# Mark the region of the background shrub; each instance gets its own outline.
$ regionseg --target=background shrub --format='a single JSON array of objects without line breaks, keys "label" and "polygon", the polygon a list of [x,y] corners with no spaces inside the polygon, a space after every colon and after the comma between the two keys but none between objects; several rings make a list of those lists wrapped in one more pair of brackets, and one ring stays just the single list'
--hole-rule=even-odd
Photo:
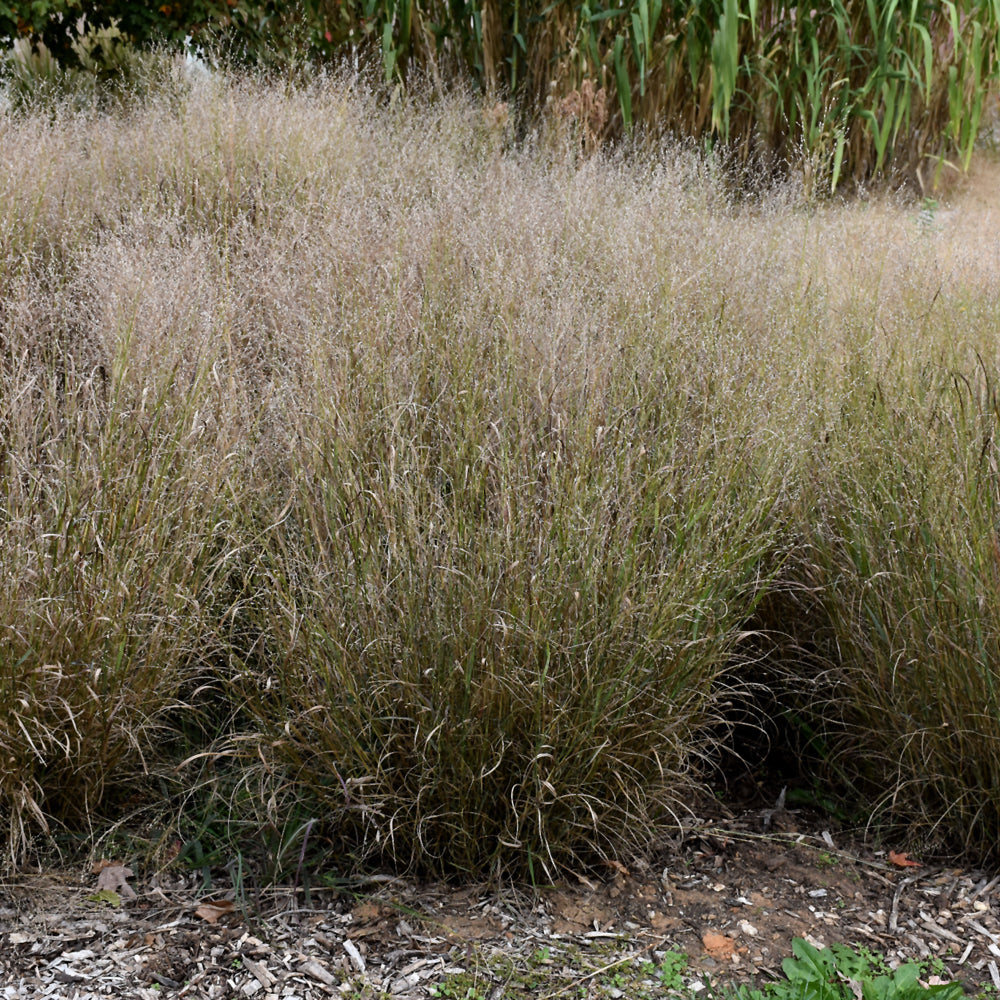
[{"label": "background shrub", "polygon": [[[768,171],[799,170],[811,191],[835,190],[843,179],[861,185],[876,175],[908,180],[927,188],[949,157],[967,166],[982,120],[996,99],[1000,26],[994,5],[976,0],[948,0],[938,3],[845,4],[839,0],[807,5],[706,0],[692,4],[645,0],[603,6],[590,0],[439,3],[435,0],[313,0],[299,5],[272,0],[193,0],[157,6],[92,0],[52,0],[18,13],[0,4],[0,33],[49,52],[60,65],[79,69],[83,63],[72,30],[81,15],[96,32],[114,27],[142,48],[157,43],[177,48],[190,39],[218,61],[260,66],[284,72],[332,59],[356,67],[378,64],[386,81],[428,80],[439,88],[472,85],[492,99],[514,98],[525,130],[545,114],[558,113],[584,136],[603,141],[629,131],[634,123],[724,147],[738,163],[763,163]],[[599,95],[601,113],[594,119],[588,93]],[[18,61],[23,65],[32,53],[24,49]]]}]

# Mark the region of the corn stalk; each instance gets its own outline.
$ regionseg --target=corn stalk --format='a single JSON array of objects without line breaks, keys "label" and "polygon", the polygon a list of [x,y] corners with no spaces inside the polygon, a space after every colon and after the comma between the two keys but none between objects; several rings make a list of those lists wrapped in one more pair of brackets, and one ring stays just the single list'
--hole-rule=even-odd
[{"label": "corn stalk", "polygon": [[786,161],[823,161],[831,189],[849,176],[857,181],[888,172],[915,172],[926,158],[957,157],[967,166],[988,95],[997,88],[1000,5],[996,0],[895,0],[849,4],[841,0],[820,0],[806,6],[763,0],[701,0],[692,4],[659,0],[575,0],[544,4],[536,0],[357,0],[336,7],[346,41],[377,40],[385,77],[405,81],[412,61],[469,77],[487,94],[515,96],[528,113],[540,113],[550,99],[565,97],[587,78],[613,95],[618,110],[608,131],[625,133],[639,123],[731,146],[744,158],[762,155]]}]

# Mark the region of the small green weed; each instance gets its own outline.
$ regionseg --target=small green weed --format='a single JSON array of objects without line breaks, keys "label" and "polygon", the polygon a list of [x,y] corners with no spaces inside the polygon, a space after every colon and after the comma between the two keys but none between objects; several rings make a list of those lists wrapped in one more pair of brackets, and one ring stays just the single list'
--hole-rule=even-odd
[{"label": "small green weed", "polygon": [[910,962],[891,970],[883,958],[863,948],[856,950],[842,943],[819,949],[798,937],[792,944],[793,957],[784,959],[782,966],[787,981],[766,984],[762,989],[741,986],[725,994],[728,1000],[878,1000],[922,1000],[933,997],[943,1000],[959,1000],[964,994],[961,984],[956,982],[925,987],[919,980],[925,970],[925,964]]},{"label": "small green weed", "polygon": [[477,977],[471,973],[463,972],[451,976],[429,989],[429,995],[446,1000],[485,1000],[487,992],[479,982]]},{"label": "small green weed", "polygon": [[685,954],[674,951],[667,951],[657,964],[647,961],[642,964],[642,972],[648,978],[657,980],[661,987],[671,992],[685,990],[685,985],[682,975],[688,964],[688,958]]},{"label": "small green weed", "polygon": [[939,205],[937,199],[930,197],[924,197],[921,203],[921,209],[917,220],[919,229],[923,232],[929,232],[935,230],[936,219],[936,215]]}]

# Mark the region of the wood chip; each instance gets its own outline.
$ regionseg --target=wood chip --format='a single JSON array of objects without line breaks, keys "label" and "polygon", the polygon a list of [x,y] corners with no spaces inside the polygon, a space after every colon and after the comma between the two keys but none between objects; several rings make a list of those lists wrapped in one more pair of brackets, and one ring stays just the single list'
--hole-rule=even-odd
[{"label": "wood chip", "polygon": [[968,901],[972,903],[981,895],[988,894],[1000,881],[1000,875],[990,880],[983,879],[974,890],[971,896],[968,897]]},{"label": "wood chip", "polygon": [[275,984],[277,980],[264,965],[249,958],[243,955],[241,959],[244,966],[254,977],[262,988],[268,989]]},{"label": "wood chip", "polygon": [[[436,982],[483,966],[489,955],[506,955],[518,966],[529,963],[562,991],[565,979],[586,970],[582,983],[592,980],[593,965],[609,961],[607,968],[677,949],[691,953],[710,975],[778,975],[792,936],[804,936],[818,947],[843,939],[872,948],[894,963],[924,958],[948,945],[956,957],[944,958],[950,970],[989,990],[1000,966],[1000,924],[992,907],[999,882],[977,872],[930,871],[920,877],[893,871],[891,881],[842,852],[844,871],[832,870],[825,894],[844,908],[819,910],[812,851],[830,849],[820,832],[804,847],[793,847],[790,840],[752,847],[755,870],[740,862],[741,846],[727,847],[726,864],[716,867],[715,853],[695,853],[682,891],[668,869],[631,867],[633,879],[569,883],[537,898],[499,898],[468,885],[460,890],[399,880],[369,896],[314,891],[313,906],[305,906],[301,890],[265,890],[253,933],[232,915],[212,924],[193,916],[203,889],[196,874],[183,892],[173,888],[173,875],[140,892],[138,905],[80,912],[79,902],[89,890],[79,886],[43,907],[9,909],[10,890],[0,884],[0,983],[17,983],[11,990],[0,986],[0,1000],[29,996],[100,1000],[111,995],[157,1000],[156,984],[180,998],[227,997],[261,1000],[327,1000],[358,989],[414,1000]],[[374,932],[360,939],[358,916],[367,905],[378,918]],[[717,956],[699,940],[707,926],[720,934]],[[785,852],[779,874],[768,876],[768,862],[779,849]],[[498,1000],[503,984],[484,985],[488,1000]],[[568,920],[570,906],[579,908],[579,920]],[[536,961],[541,948],[546,954],[543,970]]]},{"label": "wood chip", "polygon": [[1000,992],[1000,972],[995,961],[990,961],[987,966],[996,989]]},{"label": "wood chip", "polygon": [[343,940],[343,947],[357,971],[363,974],[366,970],[366,964],[364,959],[357,947],[350,939]]},{"label": "wood chip", "polygon": [[963,922],[991,941],[994,941],[996,935],[992,933],[979,922],[969,916],[963,917]]},{"label": "wood chip", "polygon": [[903,879],[898,885],[894,894],[890,914],[888,930],[890,934],[895,934],[900,933],[898,923],[898,915],[900,900],[904,889],[918,880],[922,876],[912,876]]},{"label": "wood chip", "polygon": [[299,969],[318,981],[331,986],[336,984],[337,980],[322,966],[317,962],[313,960],[306,960],[299,965]]},{"label": "wood chip", "polygon": [[938,937],[956,944],[966,944],[965,940],[947,929],[939,926],[926,917],[922,913],[922,926],[928,931]]}]

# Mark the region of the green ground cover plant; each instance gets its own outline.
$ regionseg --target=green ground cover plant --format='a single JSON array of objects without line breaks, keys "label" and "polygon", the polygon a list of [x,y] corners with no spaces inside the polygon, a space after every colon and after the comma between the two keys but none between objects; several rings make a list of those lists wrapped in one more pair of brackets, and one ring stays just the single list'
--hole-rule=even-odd
[{"label": "green ground cover plant", "polygon": [[786,978],[766,985],[760,989],[745,986],[727,990],[722,994],[741,1000],[849,1000],[852,996],[866,1000],[917,1000],[937,996],[941,1000],[958,1000],[966,994],[961,983],[955,982],[928,985],[920,981],[927,969],[922,963],[910,962],[891,968],[877,955],[842,944],[819,948],[800,938],[792,941],[793,956],[782,961],[782,969]]},{"label": "green ground cover plant", "polygon": [[820,948],[801,938],[791,941],[792,954],[781,962],[783,977],[767,983],[730,985],[697,975],[682,952],[667,952],[656,962],[628,958],[602,965],[598,956],[560,947],[557,961],[523,962],[496,953],[472,970],[452,973],[430,988],[431,996],[471,1000],[497,992],[510,999],[533,996],[591,996],[601,998],[634,997],[640,1000],[709,996],[716,1000],[886,1000],[958,1000],[966,995],[961,982],[937,983],[929,962],[906,962],[892,967],[880,954],[843,944]]},{"label": "green ground cover plant", "polygon": [[809,734],[804,768],[827,800],[868,821],[907,824],[909,846],[986,858],[996,854],[997,631],[995,250],[981,231],[928,231],[915,209],[888,198],[819,205],[791,178],[755,200],[735,196],[713,159],[675,142],[633,145],[580,158],[574,136],[552,125],[516,143],[488,106],[461,95],[396,97],[330,76],[293,86],[220,73],[169,86],[121,112],[61,104],[0,111],[0,214],[0,801],[6,863],[19,863],[52,836],[98,834],[116,824],[170,832],[208,858],[221,838],[267,852],[275,875],[301,874],[307,845],[346,870],[380,864],[413,871],[540,880],[640,851],[711,783],[736,712],[768,729],[763,707]]}]

